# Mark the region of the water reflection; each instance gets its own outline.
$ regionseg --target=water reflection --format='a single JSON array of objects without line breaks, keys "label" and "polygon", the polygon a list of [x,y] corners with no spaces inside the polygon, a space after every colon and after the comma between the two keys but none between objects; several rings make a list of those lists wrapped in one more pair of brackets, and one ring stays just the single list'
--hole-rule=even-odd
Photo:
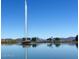
[{"label": "water reflection", "polygon": [[32,47],[37,47],[37,44],[32,44]]},{"label": "water reflection", "polygon": [[[28,54],[28,58],[31,59],[64,59],[64,56],[67,57],[65,59],[77,59],[77,49],[75,48],[78,48],[78,44],[70,44],[66,43],[68,44],[54,43],[44,43],[46,44],[42,43],[44,44],[38,43],[39,44],[35,43],[33,44],[25,44],[27,45],[21,44],[17,44],[13,45],[7,44],[9,45],[5,44],[6,45],[3,44],[1,49],[2,49],[1,55],[2,53],[2,59],[25,59],[26,55],[27,54]],[[12,57],[5,57],[5,53],[7,55],[11,54],[14,56]]]},{"label": "water reflection", "polygon": [[54,45],[57,47],[61,46],[60,45],[60,43]]},{"label": "water reflection", "polygon": [[47,45],[48,47],[52,47],[53,44],[52,43],[48,43]]},{"label": "water reflection", "polygon": [[[21,46],[24,48],[28,48],[32,47],[35,48],[39,46],[39,45],[43,45],[41,44],[36,44],[38,43],[34,44],[22,44]],[[53,47],[53,45],[58,48],[59,47],[64,44],[58,43],[53,43],[55,44],[51,43],[46,43],[47,45],[47,47]],[[75,45],[78,49],[78,43],[74,44],[70,44],[66,43],[69,45]]]},{"label": "water reflection", "polygon": [[78,49],[78,43],[75,44]]}]

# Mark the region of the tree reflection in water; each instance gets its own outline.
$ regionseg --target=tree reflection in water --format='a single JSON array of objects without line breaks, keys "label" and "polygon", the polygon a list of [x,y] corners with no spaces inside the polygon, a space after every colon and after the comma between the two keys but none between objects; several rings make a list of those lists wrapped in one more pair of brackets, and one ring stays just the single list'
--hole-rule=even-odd
[{"label": "tree reflection in water", "polygon": [[32,44],[32,47],[37,47],[37,44]]},{"label": "tree reflection in water", "polygon": [[47,45],[48,47],[52,47],[53,44],[52,43],[48,43]]},{"label": "tree reflection in water", "polygon": [[[24,48],[28,48],[33,47],[34,48],[39,46],[37,45],[43,45],[41,44],[25,44],[27,45],[22,44],[23,49]],[[53,43],[55,44],[51,43],[47,43],[48,48],[49,47],[53,47],[54,44],[55,46],[56,47],[60,47],[61,45],[61,43]],[[78,43],[77,43],[75,45],[78,49]],[[63,45],[63,44],[62,43],[62,45]]]},{"label": "tree reflection in water", "polygon": [[78,43],[75,44],[78,49]]},{"label": "tree reflection in water", "polygon": [[59,43],[55,43],[55,46],[58,47],[62,44]]}]

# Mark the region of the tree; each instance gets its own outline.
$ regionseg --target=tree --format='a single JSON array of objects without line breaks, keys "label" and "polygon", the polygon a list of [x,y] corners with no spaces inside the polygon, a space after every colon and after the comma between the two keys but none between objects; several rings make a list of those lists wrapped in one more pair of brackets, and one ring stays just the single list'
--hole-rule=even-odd
[{"label": "tree", "polygon": [[48,38],[47,41],[50,42],[53,40],[50,38]]},{"label": "tree", "polygon": [[77,34],[75,40],[78,41],[78,36]]},{"label": "tree", "polygon": [[27,40],[31,40],[31,38],[27,38]]},{"label": "tree", "polygon": [[53,38],[55,39],[54,42],[55,43],[59,43],[60,42],[60,38]]},{"label": "tree", "polygon": [[61,39],[59,38],[55,38],[56,41],[59,41]]},{"label": "tree", "polygon": [[25,41],[26,39],[27,38],[22,38],[22,41]]},{"label": "tree", "polygon": [[33,37],[31,41],[36,42],[37,38],[35,37]]}]

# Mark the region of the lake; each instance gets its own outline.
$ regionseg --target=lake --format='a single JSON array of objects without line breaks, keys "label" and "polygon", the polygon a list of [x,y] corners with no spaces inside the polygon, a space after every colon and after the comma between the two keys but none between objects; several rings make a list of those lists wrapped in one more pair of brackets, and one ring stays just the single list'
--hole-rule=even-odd
[{"label": "lake", "polygon": [[14,44],[12,45],[2,45],[1,48],[1,56],[2,54],[1,59],[78,59],[78,48],[77,44],[54,44],[48,43],[46,44],[39,44],[25,45]]}]

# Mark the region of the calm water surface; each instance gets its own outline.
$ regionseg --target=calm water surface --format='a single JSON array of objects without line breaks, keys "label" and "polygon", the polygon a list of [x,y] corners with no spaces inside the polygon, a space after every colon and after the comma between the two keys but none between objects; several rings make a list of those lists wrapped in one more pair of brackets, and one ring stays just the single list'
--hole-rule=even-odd
[{"label": "calm water surface", "polygon": [[1,50],[2,48],[2,53],[1,51],[2,56],[1,59],[78,59],[78,55],[76,54],[78,54],[78,50],[77,45],[73,44],[60,44],[62,45],[58,44],[35,44],[31,45],[2,45]]}]

